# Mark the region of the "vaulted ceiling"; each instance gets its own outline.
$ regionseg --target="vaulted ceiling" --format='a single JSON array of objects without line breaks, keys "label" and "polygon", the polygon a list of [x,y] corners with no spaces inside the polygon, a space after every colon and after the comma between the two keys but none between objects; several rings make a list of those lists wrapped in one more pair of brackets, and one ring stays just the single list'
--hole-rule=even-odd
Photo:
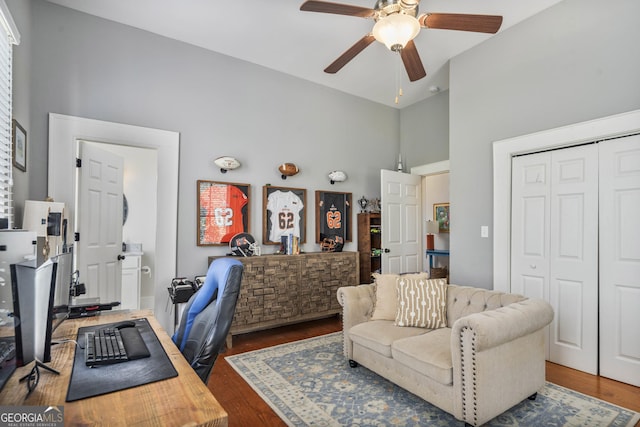
[{"label": "vaulted ceiling", "polygon": [[[335,74],[327,74],[322,71],[353,44],[371,31],[374,21],[350,16],[299,11],[303,0],[250,0],[225,2],[203,0],[47,0],[57,4],[184,42],[272,69],[376,102],[397,108],[402,108],[424,99],[440,90],[447,90],[449,83],[448,63],[449,59],[492,37],[498,36],[508,28],[562,0],[515,1],[511,0],[421,0],[419,13],[429,12],[501,15],[505,18],[497,35],[437,29],[422,29],[414,41],[428,75],[415,82],[410,82],[398,56],[379,42],[373,43]],[[337,3],[345,3],[370,8],[375,6],[375,0],[331,0]],[[404,94],[396,105],[395,98],[398,72]]]}]

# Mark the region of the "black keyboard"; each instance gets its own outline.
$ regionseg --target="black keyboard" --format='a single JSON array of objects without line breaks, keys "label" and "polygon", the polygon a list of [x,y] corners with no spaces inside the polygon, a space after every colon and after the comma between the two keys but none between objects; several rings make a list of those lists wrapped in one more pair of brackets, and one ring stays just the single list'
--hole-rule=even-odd
[{"label": "black keyboard", "polygon": [[16,369],[16,349],[14,337],[4,337],[0,339],[0,391],[4,386],[4,385]]},{"label": "black keyboard", "polygon": [[15,356],[16,349],[14,341],[6,341],[2,340],[0,343],[0,365],[7,361],[12,360]]},{"label": "black keyboard", "polygon": [[90,332],[86,332],[85,359],[85,364],[90,367],[95,366],[119,363],[150,356],[149,352],[140,333],[136,327],[127,327],[123,328],[113,327],[106,327]]}]

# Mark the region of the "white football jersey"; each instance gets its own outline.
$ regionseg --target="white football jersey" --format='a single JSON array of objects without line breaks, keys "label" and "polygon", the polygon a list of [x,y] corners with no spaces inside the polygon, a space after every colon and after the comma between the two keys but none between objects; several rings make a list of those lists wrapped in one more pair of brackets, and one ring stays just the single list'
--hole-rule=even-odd
[{"label": "white football jersey", "polygon": [[273,242],[280,242],[281,235],[287,235],[292,234],[300,238],[300,213],[304,207],[302,200],[296,194],[291,191],[284,191],[277,190],[268,196],[267,210],[271,212],[270,216],[271,226],[269,240]]}]

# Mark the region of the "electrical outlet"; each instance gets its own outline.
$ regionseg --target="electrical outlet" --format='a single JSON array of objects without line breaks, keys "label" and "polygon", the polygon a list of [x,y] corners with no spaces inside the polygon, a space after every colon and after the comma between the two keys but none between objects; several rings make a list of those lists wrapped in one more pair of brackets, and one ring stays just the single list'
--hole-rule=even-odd
[{"label": "electrical outlet", "polygon": [[489,227],[487,226],[481,226],[481,237],[484,238],[488,238],[489,236]]}]

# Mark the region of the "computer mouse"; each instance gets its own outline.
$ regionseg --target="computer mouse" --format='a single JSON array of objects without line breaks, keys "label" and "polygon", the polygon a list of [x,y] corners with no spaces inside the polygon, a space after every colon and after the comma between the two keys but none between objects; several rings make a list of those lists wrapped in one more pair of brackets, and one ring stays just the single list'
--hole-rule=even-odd
[{"label": "computer mouse", "polygon": [[136,327],[135,322],[131,321],[125,321],[114,325],[115,330],[116,329],[121,329],[125,328]]}]

